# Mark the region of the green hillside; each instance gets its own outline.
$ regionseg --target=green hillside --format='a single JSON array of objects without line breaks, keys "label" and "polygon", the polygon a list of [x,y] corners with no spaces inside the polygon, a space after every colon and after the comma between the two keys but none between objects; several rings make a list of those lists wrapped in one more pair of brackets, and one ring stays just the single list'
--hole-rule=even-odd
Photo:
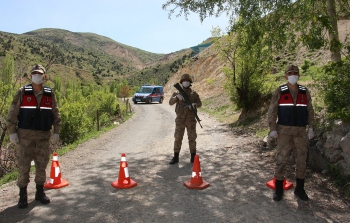
[{"label": "green hillside", "polygon": [[45,29],[40,29],[21,34],[13,34],[0,31],[0,63],[8,53],[14,56],[15,62],[16,76],[27,78],[30,67],[35,63],[40,63],[47,67],[49,80],[53,80],[56,75],[60,77],[63,83],[70,81],[79,82],[83,85],[96,84],[102,85],[114,81],[128,80],[130,85],[137,85],[150,82],[165,83],[170,75],[184,62],[191,51],[186,49],[170,54],[158,54],[149,52],[119,43],[109,38],[92,33],[78,33],[60,29]]}]

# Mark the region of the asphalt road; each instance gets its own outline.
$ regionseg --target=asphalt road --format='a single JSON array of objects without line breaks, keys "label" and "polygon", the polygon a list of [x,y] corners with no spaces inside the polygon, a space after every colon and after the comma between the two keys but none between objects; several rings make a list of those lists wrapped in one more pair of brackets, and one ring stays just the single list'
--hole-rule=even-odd
[{"label": "asphalt road", "polygon": [[[132,106],[136,112],[133,118],[96,139],[92,139],[80,145],[74,150],[59,157],[63,178],[69,182],[69,186],[63,188],[47,190],[46,195],[51,198],[51,203],[45,206],[34,200],[35,186],[32,177],[29,187],[29,207],[25,209],[17,209],[18,189],[13,182],[0,188],[0,223],[25,222],[166,222],[349,222],[349,208],[341,203],[329,204],[327,200],[312,200],[318,192],[309,187],[311,200],[307,202],[299,201],[293,194],[292,190],[286,191],[283,201],[277,202],[272,201],[272,190],[264,184],[273,177],[273,170],[266,165],[262,157],[257,155],[259,150],[250,137],[234,135],[228,127],[215,121],[207,115],[201,114],[203,129],[198,126],[198,152],[203,179],[211,184],[204,190],[187,189],[183,184],[191,179],[192,167],[187,141],[185,136],[179,164],[173,165],[168,164],[173,155],[174,109],[166,103],[138,104]],[[130,178],[137,182],[137,186],[129,189],[116,189],[110,184],[118,178],[121,153],[126,153]],[[51,160],[46,173],[49,178]]]}]

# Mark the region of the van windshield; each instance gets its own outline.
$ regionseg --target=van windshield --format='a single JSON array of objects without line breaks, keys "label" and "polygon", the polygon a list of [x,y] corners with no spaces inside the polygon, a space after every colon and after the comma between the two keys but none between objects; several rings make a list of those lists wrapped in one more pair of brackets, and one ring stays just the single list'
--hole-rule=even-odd
[{"label": "van windshield", "polygon": [[151,93],[153,88],[150,88],[142,87],[136,92],[141,93]]}]

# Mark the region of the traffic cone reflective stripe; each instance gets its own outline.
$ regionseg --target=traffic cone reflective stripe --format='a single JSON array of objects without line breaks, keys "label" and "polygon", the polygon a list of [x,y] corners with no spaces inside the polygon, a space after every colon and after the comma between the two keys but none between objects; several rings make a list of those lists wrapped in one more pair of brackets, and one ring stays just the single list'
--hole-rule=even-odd
[{"label": "traffic cone reflective stripe", "polygon": [[52,167],[51,169],[51,173],[54,172],[54,176],[52,177],[51,175],[49,180],[50,184],[57,184],[61,183],[62,179],[61,177],[60,168],[58,167]]},{"label": "traffic cone reflective stripe", "polygon": [[189,189],[200,189],[198,190],[204,189],[210,186],[210,184],[202,179],[201,169],[200,167],[199,156],[197,155],[195,155],[194,164],[193,164],[191,180],[184,182],[184,186],[185,186]]},{"label": "traffic cone reflective stripe", "polygon": [[[287,190],[293,187],[293,183],[288,181],[285,178],[283,181],[283,190]],[[276,189],[275,182],[276,184],[276,179],[274,176],[274,178],[266,183],[266,187],[267,186],[274,190]]]},{"label": "traffic cone reflective stripe", "polygon": [[60,169],[60,165],[58,160],[58,156],[56,152],[54,152],[52,160],[51,170],[50,174],[50,178],[44,185],[45,188],[56,189],[70,185],[69,184],[67,180],[62,179],[62,174]]},{"label": "traffic cone reflective stripe", "polygon": [[[198,176],[197,175],[197,173],[196,172],[192,172],[192,177]],[[198,175],[201,176],[201,172],[199,172]]]},{"label": "traffic cone reflective stripe", "polygon": [[129,177],[128,167],[125,167],[124,169],[124,173],[126,178],[130,178]]},{"label": "traffic cone reflective stripe", "polygon": [[60,168],[59,167],[55,167],[55,177],[57,178],[59,176],[60,172]]},{"label": "traffic cone reflective stripe", "polygon": [[130,178],[128,169],[128,165],[127,163],[125,154],[123,153],[121,157],[119,173],[118,180],[115,181],[111,183],[112,186],[118,189],[122,188],[127,189],[131,188],[137,185],[137,183],[131,179]]},{"label": "traffic cone reflective stripe", "polygon": [[201,172],[197,173],[196,172],[192,172],[192,178],[191,183],[197,185],[201,185],[203,182],[203,180],[201,176]]}]

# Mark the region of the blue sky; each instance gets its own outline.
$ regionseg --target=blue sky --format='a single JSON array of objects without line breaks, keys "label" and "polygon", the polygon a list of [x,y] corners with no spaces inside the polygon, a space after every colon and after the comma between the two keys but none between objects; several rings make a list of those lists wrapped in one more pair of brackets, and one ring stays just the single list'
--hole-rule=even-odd
[{"label": "blue sky", "polygon": [[177,18],[174,14],[169,20],[168,12],[163,10],[162,6],[167,0],[1,0],[0,15],[0,31],[21,34],[30,31],[42,28],[56,28],[68,30],[74,32],[89,32],[108,37],[118,42],[144,50],[155,53],[169,53],[186,48],[197,45],[211,36],[211,28],[219,26],[224,31],[228,24],[228,18],[224,15],[218,18],[210,17],[206,19],[201,23],[198,15],[192,13],[187,21],[183,16]]}]

